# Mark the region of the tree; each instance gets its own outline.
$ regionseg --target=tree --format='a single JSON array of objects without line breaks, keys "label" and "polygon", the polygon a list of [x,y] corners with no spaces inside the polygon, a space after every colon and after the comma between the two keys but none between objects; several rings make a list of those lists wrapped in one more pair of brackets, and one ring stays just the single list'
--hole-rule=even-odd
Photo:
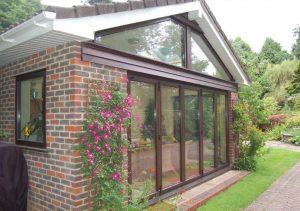
[{"label": "tree", "polygon": [[292,95],[293,94],[300,93],[300,65],[299,63],[298,67],[295,72],[293,76],[293,78],[291,82],[291,85],[286,88],[288,89],[286,89],[288,93],[288,94]]},{"label": "tree", "polygon": [[260,61],[259,56],[257,53],[253,52],[249,44],[247,43],[239,37],[238,36],[235,40],[231,41],[232,46],[243,64],[244,64],[250,77],[252,81],[259,81],[262,75],[266,72],[267,62],[263,61]]},{"label": "tree", "polygon": [[284,51],[279,43],[275,41],[271,38],[266,38],[266,39],[259,54],[259,57],[261,61],[265,60],[273,64],[279,64],[285,60],[291,59],[291,55],[288,52]]},{"label": "tree", "polygon": [[296,60],[288,60],[286,61],[285,61],[280,64],[272,65],[273,64],[268,65],[266,72],[261,79],[263,81],[268,81],[270,85],[269,91],[270,92],[265,95],[267,96],[275,98],[275,99],[280,106],[284,106],[286,100],[287,94],[288,96],[286,88],[290,86],[293,75],[299,64],[300,63]]},{"label": "tree", "polygon": [[41,6],[40,0],[1,0],[0,3],[0,30],[2,30],[19,21],[29,16],[42,9],[42,4]]},{"label": "tree", "polygon": [[293,31],[294,35],[296,38],[296,43],[293,45],[292,50],[293,55],[298,59],[300,59],[300,25],[298,25]]}]

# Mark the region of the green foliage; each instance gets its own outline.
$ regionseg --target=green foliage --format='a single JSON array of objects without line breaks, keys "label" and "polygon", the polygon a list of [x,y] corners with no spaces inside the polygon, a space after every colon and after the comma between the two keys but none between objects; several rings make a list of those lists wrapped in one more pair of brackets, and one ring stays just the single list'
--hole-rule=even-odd
[{"label": "green foliage", "polygon": [[40,0],[1,0],[0,3],[0,30],[1,30],[10,26],[10,25],[15,23],[29,16],[42,9],[42,4],[41,6]]},{"label": "green foliage", "polygon": [[129,200],[128,194],[132,193],[131,186],[127,181],[127,173],[124,165],[127,161],[127,150],[129,146],[128,140],[123,137],[122,132],[130,125],[131,112],[133,101],[130,96],[125,96],[121,90],[119,85],[106,82],[98,82],[92,81],[89,85],[89,101],[86,117],[83,128],[78,149],[81,153],[83,163],[82,170],[85,176],[91,179],[91,188],[94,198],[93,202],[94,210],[143,210],[148,201],[147,196],[150,186],[146,183],[139,195],[134,198]]},{"label": "green foliage", "polygon": [[297,68],[294,73],[291,83],[286,89],[288,93],[288,94],[292,95],[293,94],[300,93],[300,63],[299,63]]},{"label": "green foliage", "polygon": [[250,77],[252,81],[259,81],[260,77],[264,74],[265,71],[267,66],[267,62],[265,61],[260,61],[259,56],[257,53],[253,52],[251,48],[248,43],[247,43],[239,37],[238,36],[235,40],[231,41],[231,43],[234,49],[241,61],[245,66]]},{"label": "green foliage", "polygon": [[239,101],[238,105],[241,104],[244,108],[245,115],[248,115],[250,120],[250,124],[259,126],[258,125],[267,123],[267,119],[268,115],[265,109],[263,100],[261,98],[262,92],[262,88],[260,84],[256,82],[255,82],[248,86],[242,86],[239,91]]},{"label": "green foliage", "polygon": [[291,55],[288,52],[284,51],[279,43],[275,41],[271,38],[266,38],[266,39],[259,54],[259,57],[261,61],[265,60],[270,63],[273,64],[279,64],[285,60],[291,59]]},{"label": "green foliage", "polygon": [[234,105],[233,110],[234,118],[234,122],[233,126],[235,131],[238,135],[239,140],[238,149],[238,157],[235,161],[233,166],[235,169],[244,170],[255,171],[257,162],[256,163],[257,158],[261,155],[261,150],[264,145],[265,137],[261,130],[258,129],[258,125],[267,123],[267,113],[265,110],[263,101],[260,98],[261,90],[259,84],[254,83],[250,86],[245,86],[240,89],[239,94],[239,101]]},{"label": "green foliage", "polygon": [[289,141],[294,144],[296,145],[300,145],[300,136],[293,136],[292,139],[291,137]]},{"label": "green foliage", "polygon": [[268,81],[270,84],[270,88],[269,93],[266,94],[267,97],[272,97],[277,101],[278,105],[279,105],[283,107],[284,106],[288,96],[286,88],[290,86],[292,77],[299,64],[299,62],[295,60],[288,60],[281,63],[282,64],[272,65],[268,65],[267,69],[265,73],[262,77],[263,82],[264,81]]},{"label": "green foliage", "polygon": [[286,123],[287,127],[290,128],[300,127],[300,112],[297,112],[293,114],[292,117],[289,118]]},{"label": "green foliage", "polygon": [[280,109],[276,100],[274,99],[276,98],[270,97],[265,97],[264,99],[263,97],[263,102],[267,117],[268,116],[269,116],[277,113],[279,110]]},{"label": "green foliage", "polygon": [[283,132],[288,128],[286,124],[280,124],[282,125],[277,125],[273,127],[270,131],[268,131],[266,135],[269,141],[270,140],[281,140],[281,136],[282,132]]}]

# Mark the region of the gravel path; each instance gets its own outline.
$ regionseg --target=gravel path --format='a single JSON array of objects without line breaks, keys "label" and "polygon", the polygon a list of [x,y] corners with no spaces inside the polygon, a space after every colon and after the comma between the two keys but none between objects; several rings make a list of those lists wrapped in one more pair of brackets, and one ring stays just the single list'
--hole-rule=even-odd
[{"label": "gravel path", "polygon": [[[275,182],[248,207],[244,211],[300,211],[300,161],[296,165],[289,170]],[[294,151],[300,151],[300,147],[296,146],[286,143],[275,141],[267,141],[267,147],[282,148]]]}]

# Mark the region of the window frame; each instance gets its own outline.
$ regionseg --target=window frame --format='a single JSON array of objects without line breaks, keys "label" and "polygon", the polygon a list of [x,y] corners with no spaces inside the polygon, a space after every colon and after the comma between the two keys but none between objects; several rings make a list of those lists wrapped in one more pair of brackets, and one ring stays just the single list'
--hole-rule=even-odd
[{"label": "window frame", "polygon": [[[16,80],[15,101],[15,143],[18,145],[31,147],[40,148],[46,148],[46,69],[42,69],[37,71],[31,72],[16,76]],[[26,141],[23,139],[19,138],[20,136],[19,132],[20,130],[21,124],[20,120],[21,116],[20,110],[21,106],[21,82],[27,80],[38,78],[42,78],[41,77],[43,78],[43,88],[42,92],[43,100],[42,106],[43,110],[43,125],[44,123],[43,132],[43,142],[38,142]]]},{"label": "window frame", "polygon": [[[183,40],[183,58],[184,56],[183,66],[178,66],[162,61],[153,59],[136,54],[133,54],[141,58],[146,58],[157,62],[170,65],[174,67],[184,68],[185,69],[192,73],[198,74],[214,78],[215,79],[229,82],[233,82],[235,81],[233,77],[217,53],[207,39],[204,34],[200,27],[196,24],[190,21],[186,18],[184,14],[180,14],[182,15],[177,15],[150,20],[121,26],[116,27],[98,31],[94,32],[94,40],[98,45],[106,47],[106,48],[115,50],[129,55],[133,53],[112,48],[108,46],[96,42],[98,37],[123,32],[128,30],[132,30],[137,28],[144,27],[150,25],[156,24],[167,21],[171,21],[176,24],[180,25],[184,29]],[[191,47],[191,34],[192,32],[200,36],[206,44],[215,58],[219,62],[223,69],[225,74],[228,76],[229,80],[224,79],[210,75],[205,73],[201,73],[197,71],[192,69],[192,64],[191,54],[192,56]]]}]

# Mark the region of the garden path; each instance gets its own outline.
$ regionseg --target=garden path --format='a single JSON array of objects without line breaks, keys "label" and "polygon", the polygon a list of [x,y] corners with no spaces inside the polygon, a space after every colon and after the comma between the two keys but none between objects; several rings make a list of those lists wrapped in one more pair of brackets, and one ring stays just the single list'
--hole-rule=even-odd
[{"label": "garden path", "polygon": [[[300,160],[296,165],[289,170],[275,182],[248,207],[244,211],[300,211]],[[294,151],[300,151],[300,146],[297,146],[282,142],[276,141],[268,141],[266,145],[267,147],[282,148]]]}]

